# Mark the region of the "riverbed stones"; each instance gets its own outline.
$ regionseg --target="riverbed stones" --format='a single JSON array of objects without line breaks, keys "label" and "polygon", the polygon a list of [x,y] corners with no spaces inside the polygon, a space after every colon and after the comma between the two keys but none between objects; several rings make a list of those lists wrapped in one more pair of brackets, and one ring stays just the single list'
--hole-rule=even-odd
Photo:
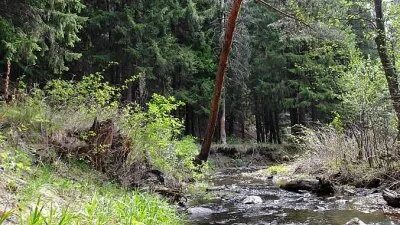
[{"label": "riverbed stones", "polygon": [[241,202],[244,204],[259,204],[263,203],[263,201],[261,197],[257,196],[248,196]]},{"label": "riverbed stones", "polygon": [[205,217],[210,215],[214,213],[215,212],[211,209],[203,207],[192,207],[187,210],[189,214],[193,217]]}]

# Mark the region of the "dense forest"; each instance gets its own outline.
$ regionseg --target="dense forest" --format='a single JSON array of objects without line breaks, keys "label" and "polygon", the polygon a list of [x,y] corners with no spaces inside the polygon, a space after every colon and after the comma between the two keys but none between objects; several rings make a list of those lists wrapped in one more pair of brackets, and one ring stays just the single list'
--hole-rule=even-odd
[{"label": "dense forest", "polygon": [[[385,200],[381,208],[367,201],[358,205],[373,205],[375,220],[363,214],[365,210],[346,205],[332,212],[335,216],[318,217],[311,208],[328,206],[311,206],[304,219],[272,219],[278,224],[366,224],[399,223],[400,191],[400,88],[399,84],[400,44],[398,35],[400,27],[400,0],[341,0],[335,1],[313,0],[80,0],[0,0],[0,177],[0,224],[218,224],[223,217],[225,224],[258,224],[247,220],[244,214],[233,220],[220,215],[215,208],[225,204],[224,200],[215,206],[201,204],[212,189],[218,188],[218,171],[234,167],[240,176],[262,177],[289,192],[308,191],[313,196],[340,195],[360,196],[358,190],[347,191],[347,185],[365,190],[375,188],[364,198]],[[243,194],[238,204],[264,204],[261,197],[231,189],[224,182],[225,190]],[[351,216],[343,212],[350,209],[361,213]],[[271,224],[272,220],[256,216],[257,220]],[[358,223],[345,223],[356,216],[360,217]],[[278,199],[295,198],[282,192]],[[355,199],[338,199],[349,203]],[[277,205],[286,210],[292,206]],[[70,203],[78,202],[77,206],[70,207]],[[347,221],[327,219],[336,217]]]}]

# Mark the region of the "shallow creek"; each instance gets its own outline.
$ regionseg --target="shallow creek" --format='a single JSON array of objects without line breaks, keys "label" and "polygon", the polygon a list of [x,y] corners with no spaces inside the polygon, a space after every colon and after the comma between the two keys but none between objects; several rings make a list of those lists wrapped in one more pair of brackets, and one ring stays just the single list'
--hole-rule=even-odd
[{"label": "shallow creek", "polygon": [[[244,175],[260,168],[232,168],[217,172],[211,180],[215,187],[211,187],[206,196],[198,197],[192,200],[192,207],[211,209],[212,213],[210,211],[205,213],[195,213],[190,216],[191,225],[225,224],[234,225],[241,225],[248,224],[252,225],[275,224],[307,224],[318,225],[323,224],[342,225],[355,218],[358,218],[366,224],[400,224],[399,217],[389,216],[388,213],[395,215],[400,212],[386,206],[381,194],[365,189],[354,189],[348,194],[341,194],[327,198],[318,197],[309,193],[294,193],[285,191],[278,188],[274,185],[272,181],[265,178]],[[261,197],[263,202],[260,204],[244,204],[243,201],[248,196],[257,196]]]}]

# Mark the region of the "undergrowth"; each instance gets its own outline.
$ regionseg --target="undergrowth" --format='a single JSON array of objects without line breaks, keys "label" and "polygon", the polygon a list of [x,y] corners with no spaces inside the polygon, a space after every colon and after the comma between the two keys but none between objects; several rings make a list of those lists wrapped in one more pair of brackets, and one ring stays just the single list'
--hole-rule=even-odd
[{"label": "undergrowth", "polygon": [[299,137],[299,142],[305,150],[305,154],[300,157],[295,164],[297,173],[302,173],[314,175],[323,175],[332,178],[341,183],[359,186],[366,186],[375,179],[387,180],[388,182],[395,181],[399,178],[398,173],[400,166],[398,158],[393,152],[395,148],[393,141],[389,141],[393,136],[388,135],[381,139],[373,134],[365,132],[360,138],[356,135],[348,131],[330,126],[326,126],[317,130],[305,129],[302,137]]},{"label": "undergrowth", "polygon": [[32,225],[63,224],[161,224],[183,224],[183,219],[178,216],[176,211],[164,200],[152,194],[141,193],[122,188],[117,184],[111,183],[100,172],[92,170],[86,163],[76,161],[70,162],[57,161],[49,165],[43,165],[33,166],[27,159],[26,153],[18,150],[14,151],[8,149],[15,157],[6,162],[2,160],[1,164],[7,168],[2,176],[7,178],[0,181],[6,189],[0,190],[0,196],[5,191],[14,191],[16,201],[8,205],[3,205],[4,209],[0,209],[0,225],[7,220],[12,223]]},{"label": "undergrowth", "polygon": [[[179,184],[185,181],[202,178],[202,173],[193,165],[192,160],[198,151],[198,147],[193,137],[182,135],[183,122],[172,115],[183,103],[176,101],[174,97],[166,97],[159,95],[153,95],[152,100],[145,106],[140,106],[134,103],[122,106],[118,102],[122,89],[113,87],[103,80],[99,73],[85,77],[79,82],[72,81],[52,80],[44,89],[22,90],[18,100],[0,107],[0,164],[1,168],[0,195],[9,197],[9,202],[0,200],[0,224],[6,221],[23,224],[178,224],[183,221],[165,201],[151,194],[145,194],[127,190],[138,184],[134,182],[140,179],[146,170],[158,170],[167,178]],[[96,126],[96,121],[106,121],[110,126],[104,129],[105,133],[94,133],[91,127]],[[134,179],[129,179],[136,173],[141,174]],[[95,163],[107,163],[113,166],[99,165]],[[108,175],[118,173],[117,179]],[[207,164],[202,170],[207,169]]]}]

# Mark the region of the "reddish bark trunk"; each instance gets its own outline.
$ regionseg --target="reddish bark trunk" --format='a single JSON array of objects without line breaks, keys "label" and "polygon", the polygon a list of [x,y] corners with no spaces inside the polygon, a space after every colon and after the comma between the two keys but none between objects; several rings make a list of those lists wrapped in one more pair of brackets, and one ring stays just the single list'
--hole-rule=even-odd
[{"label": "reddish bark trunk", "polygon": [[222,90],[227,66],[229,54],[231,49],[232,41],[236,24],[236,23],[241,6],[243,0],[235,0],[232,7],[227,23],[223,46],[222,50],[220,54],[220,58],[217,72],[215,82],[214,93],[211,105],[211,110],[209,119],[205,135],[200,154],[197,156],[196,161],[199,165],[203,162],[207,161],[211,145],[212,139],[215,129],[218,117],[219,104],[221,97]]}]

